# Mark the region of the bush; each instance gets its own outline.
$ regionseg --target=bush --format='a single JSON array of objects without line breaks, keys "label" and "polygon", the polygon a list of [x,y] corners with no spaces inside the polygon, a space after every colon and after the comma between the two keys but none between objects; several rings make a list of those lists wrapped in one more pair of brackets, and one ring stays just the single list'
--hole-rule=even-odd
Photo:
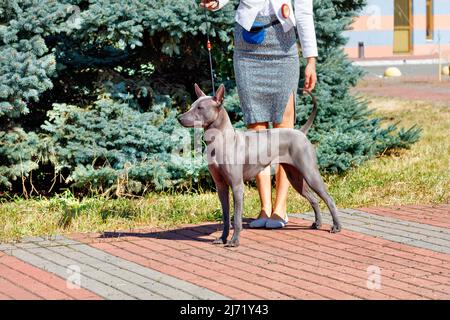
[{"label": "bush", "polygon": [[[206,91],[210,91],[208,56],[205,46],[207,32],[211,35],[217,82],[226,82],[228,91],[225,106],[230,112],[233,123],[238,127],[244,127],[238,99],[234,89],[232,63],[232,40],[234,21],[233,4],[218,12],[208,13],[208,23],[196,0],[0,0],[0,56],[0,90],[0,189],[31,191],[51,190],[56,193],[69,185],[82,192],[134,193],[171,188],[199,186],[210,183],[203,158],[191,158],[190,153],[174,154],[175,141],[190,141],[191,136],[176,123],[175,114],[184,111],[194,99],[193,84],[198,82]],[[350,95],[349,90],[362,75],[362,71],[349,62],[342,49],[346,41],[342,33],[365,4],[365,0],[315,0],[315,16],[319,48],[317,97],[319,102],[319,114],[309,137],[317,146],[320,168],[328,172],[342,172],[392,148],[407,148],[419,138],[420,130],[415,128],[397,130],[397,126],[381,127],[381,120],[371,118],[365,101]],[[297,122],[300,127],[311,111],[307,98],[299,96],[297,108]]]},{"label": "bush", "polygon": [[[0,131],[0,189],[4,188],[11,189],[12,187],[12,182],[20,179],[21,185],[27,179],[32,171],[38,169],[38,163],[37,159],[39,140],[38,136],[34,133],[25,133],[21,128],[17,128],[8,132],[4,132]],[[26,188],[22,188],[23,192],[26,193]]]},{"label": "bush", "polygon": [[0,59],[0,117],[4,116],[16,118],[29,112],[29,102],[39,100],[39,95],[54,87],[50,78],[55,74],[56,64],[54,55],[50,53],[44,39],[52,34],[71,31],[66,22],[68,5],[52,0],[6,0],[1,0],[0,5],[0,55],[5,58]]},{"label": "bush", "polygon": [[66,182],[81,190],[121,194],[126,193],[141,193],[147,190],[159,190],[177,186],[185,187],[198,181],[201,174],[207,172],[206,164],[201,158],[194,162],[189,153],[185,155],[174,148],[184,144],[184,139],[190,136],[186,129],[181,129],[176,124],[176,110],[171,110],[169,101],[154,105],[151,112],[140,112],[132,108],[127,104],[114,101],[107,97],[102,97],[92,107],[84,108],[63,104],[56,104],[48,114],[49,120],[42,126],[52,138],[56,162],[55,166],[57,174],[65,175]]}]

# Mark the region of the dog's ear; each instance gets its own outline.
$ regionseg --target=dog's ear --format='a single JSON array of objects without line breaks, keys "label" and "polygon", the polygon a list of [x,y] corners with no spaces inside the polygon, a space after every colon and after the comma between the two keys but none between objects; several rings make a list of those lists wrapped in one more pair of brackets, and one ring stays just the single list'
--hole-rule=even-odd
[{"label": "dog's ear", "polygon": [[195,85],[195,91],[198,98],[205,96],[207,95],[200,89],[200,88],[196,83]]},{"label": "dog's ear", "polygon": [[225,86],[222,84],[221,84],[217,91],[214,99],[221,105],[224,99],[225,91]]}]

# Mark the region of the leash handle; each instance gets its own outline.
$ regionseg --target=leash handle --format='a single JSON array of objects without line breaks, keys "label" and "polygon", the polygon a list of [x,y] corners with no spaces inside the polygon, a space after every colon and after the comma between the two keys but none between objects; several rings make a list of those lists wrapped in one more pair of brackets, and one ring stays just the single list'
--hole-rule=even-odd
[{"label": "leash handle", "polygon": [[205,8],[205,17],[207,28],[206,32],[207,36],[207,43],[206,47],[208,51],[209,57],[210,71],[211,77],[211,81],[213,93],[214,97],[215,95],[215,82],[213,66],[212,55],[211,50],[212,48],[209,34],[210,26],[208,19],[208,14]]}]

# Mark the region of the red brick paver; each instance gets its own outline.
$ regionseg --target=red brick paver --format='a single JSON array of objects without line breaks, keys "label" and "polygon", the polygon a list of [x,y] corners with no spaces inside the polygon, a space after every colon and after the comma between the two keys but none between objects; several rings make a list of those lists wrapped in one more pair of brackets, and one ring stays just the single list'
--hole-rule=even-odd
[{"label": "red brick paver", "polygon": [[381,207],[359,208],[359,210],[378,215],[391,217],[414,222],[450,229],[450,204],[444,204],[442,205],[413,205],[397,206]]},{"label": "red brick paver", "polygon": [[[220,235],[220,224],[212,223],[182,226],[172,230],[154,229],[143,229],[123,233],[87,234],[73,234],[71,238],[118,257],[210,290],[234,299],[450,299],[450,275],[449,232],[441,228],[450,228],[450,204],[435,206],[419,206],[364,208],[364,212],[388,218],[375,217],[381,227],[388,229],[386,235],[376,233],[366,213],[358,220],[358,214],[347,215],[348,228],[338,234],[329,234],[329,225],[320,230],[309,230],[311,222],[300,218],[292,218],[288,227],[282,230],[243,230],[240,248],[226,248],[212,245],[212,239]],[[87,290],[69,290],[64,279],[18,259],[22,257],[15,252],[13,257],[0,251],[0,299],[97,299],[101,298]],[[371,268],[380,268],[380,289],[370,289]],[[420,227],[407,224],[408,229],[397,228],[401,224],[392,218],[419,223]],[[420,239],[414,248],[409,241]],[[43,241],[41,246],[47,245],[52,241]],[[355,231],[350,231],[351,219]],[[357,228],[364,222],[364,228]]]},{"label": "red brick paver", "polygon": [[46,299],[51,300],[84,299],[101,299],[98,296],[84,289],[68,289],[66,285],[66,281],[52,274],[23,262],[17,258],[6,255],[0,252],[0,299],[10,299],[31,300]]},{"label": "red brick paver", "polygon": [[[331,234],[326,231],[316,231],[307,229],[311,223],[301,219],[292,219],[289,227],[283,230],[274,231],[245,229],[242,235],[241,246],[235,250],[211,245],[211,241],[217,234],[217,225],[207,224],[172,230],[144,230],[134,233],[122,234],[120,238],[115,238],[113,233],[104,238],[100,238],[96,235],[85,236],[81,235],[75,236],[78,240],[117,256],[206,288],[235,299],[450,299],[450,256],[424,249],[412,247],[350,231],[344,231],[339,234]],[[381,290],[370,290],[367,286],[369,266],[379,267],[381,271]]]}]

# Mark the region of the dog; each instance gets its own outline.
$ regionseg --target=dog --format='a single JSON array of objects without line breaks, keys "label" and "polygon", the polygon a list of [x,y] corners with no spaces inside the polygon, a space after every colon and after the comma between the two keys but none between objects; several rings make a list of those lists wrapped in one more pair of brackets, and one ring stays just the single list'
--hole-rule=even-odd
[{"label": "dog", "polygon": [[[222,207],[224,228],[221,237],[215,240],[214,244],[224,244],[228,247],[239,247],[240,234],[242,230],[242,221],[244,190],[244,182],[255,178],[257,174],[272,164],[280,164],[284,169],[291,184],[297,192],[308,200],[315,213],[315,221],[310,228],[319,229],[322,224],[322,220],[318,202],[311,189],[325,202],[330,211],[334,224],[329,232],[336,233],[342,230],[335,204],[332,198],[329,194],[318,169],[315,148],[307,138],[306,134],[311,127],[317,114],[317,101],[310,91],[306,91],[313,99],[313,111],[305,124],[300,130],[292,129],[276,129],[256,131],[240,131],[234,129],[227,112],[223,106],[225,88],[223,83],[218,89],[214,97],[208,96],[195,83],[195,91],[198,98],[187,112],[178,117],[180,124],[187,128],[203,128],[206,145],[206,151],[209,171],[214,181]],[[234,231],[231,240],[227,242],[230,231],[230,220],[229,191],[231,187],[234,205]]]}]

